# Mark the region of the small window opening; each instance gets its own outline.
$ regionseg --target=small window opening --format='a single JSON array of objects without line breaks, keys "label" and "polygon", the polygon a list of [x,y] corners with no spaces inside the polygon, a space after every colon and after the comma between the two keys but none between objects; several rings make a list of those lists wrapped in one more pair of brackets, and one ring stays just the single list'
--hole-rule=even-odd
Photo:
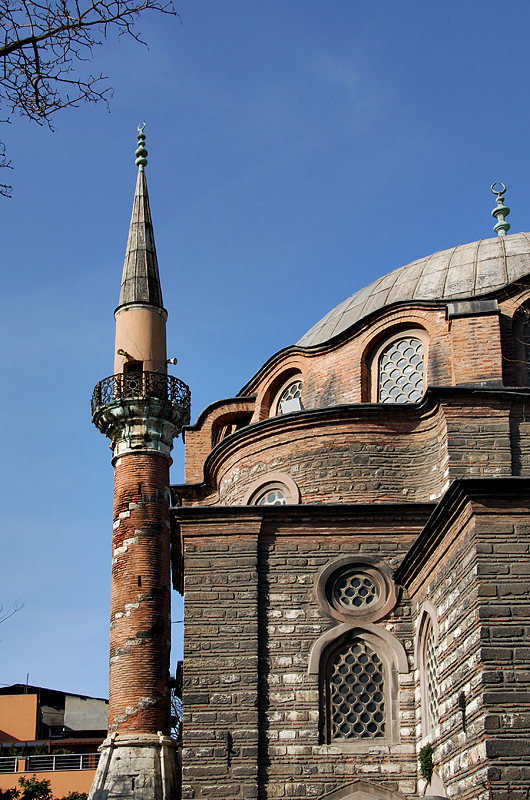
[{"label": "small window opening", "polygon": [[133,372],[143,372],[143,361],[127,361],[124,365],[124,372],[128,373]]},{"label": "small window opening", "polygon": [[138,587],[140,588],[142,584],[142,580],[140,574],[138,577],[137,583],[138,581]]}]

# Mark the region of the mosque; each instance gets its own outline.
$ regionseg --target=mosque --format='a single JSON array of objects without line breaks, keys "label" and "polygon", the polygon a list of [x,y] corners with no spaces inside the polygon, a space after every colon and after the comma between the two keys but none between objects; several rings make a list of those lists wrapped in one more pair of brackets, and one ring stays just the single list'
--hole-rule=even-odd
[{"label": "mosque", "polygon": [[[325,798],[331,800],[412,800],[422,796],[490,800],[528,800],[530,785],[530,513],[530,233],[509,234],[503,186],[497,194],[495,237],[439,252],[399,268],[352,295],[325,316],[297,344],[276,352],[234,397],[212,403],[189,425],[190,389],[167,372],[164,310],[145,177],[145,134],[139,130],[138,177],[116,320],[115,373],[95,386],[92,421],[110,439],[115,475],[112,575],[109,726],[90,800]],[[170,582],[185,595],[182,742],[170,738]],[[169,485],[172,439],[182,432],[185,444],[185,483]]]}]

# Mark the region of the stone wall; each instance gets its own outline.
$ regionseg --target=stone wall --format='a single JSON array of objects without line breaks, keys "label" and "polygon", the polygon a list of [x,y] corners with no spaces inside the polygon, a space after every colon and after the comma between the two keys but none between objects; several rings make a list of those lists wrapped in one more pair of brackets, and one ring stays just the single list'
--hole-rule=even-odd
[{"label": "stone wall", "polygon": [[449,797],[478,797],[484,793],[484,783],[490,781],[494,798],[505,800],[510,783],[510,797],[523,799],[530,775],[530,717],[527,712],[530,695],[529,651],[525,639],[530,633],[530,613],[528,607],[528,576],[530,572],[530,527],[527,522],[528,508],[528,480],[464,481],[453,486],[395,576],[409,588],[416,633],[426,608],[439,625],[438,654],[438,682],[440,693],[440,721],[434,729],[426,731],[421,705],[421,652],[416,653],[415,689],[418,750],[429,741],[433,745],[435,760]]},{"label": "stone wall", "polygon": [[[320,607],[314,591],[321,570],[340,556],[355,558],[372,556],[395,568],[430,515],[432,505],[332,507],[174,509],[185,550],[185,611],[183,797],[318,797],[359,776],[408,796],[416,792],[416,767],[412,672],[399,674],[399,740],[393,745],[378,746],[375,739],[362,749],[322,741],[321,704],[318,675],[308,674],[309,656],[319,637],[341,625]],[[409,605],[401,603],[379,626],[401,642],[412,668],[412,629]]]}]

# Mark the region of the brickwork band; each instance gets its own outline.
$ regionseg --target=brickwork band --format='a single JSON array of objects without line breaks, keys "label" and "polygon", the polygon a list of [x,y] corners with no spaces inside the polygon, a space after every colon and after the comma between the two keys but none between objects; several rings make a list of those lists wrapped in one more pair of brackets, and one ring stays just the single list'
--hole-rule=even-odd
[{"label": "brickwork band", "polygon": [[169,459],[159,453],[146,451],[124,455],[115,461],[115,475],[110,640],[109,732],[153,734],[170,734],[170,692],[167,684],[170,665],[170,541],[169,516]]}]

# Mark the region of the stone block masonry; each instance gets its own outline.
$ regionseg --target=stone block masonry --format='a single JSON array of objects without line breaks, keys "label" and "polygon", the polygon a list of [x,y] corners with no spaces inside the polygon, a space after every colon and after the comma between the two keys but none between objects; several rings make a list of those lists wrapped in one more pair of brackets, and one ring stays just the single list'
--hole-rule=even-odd
[{"label": "stone block masonry", "polygon": [[[183,798],[318,797],[357,777],[368,777],[390,790],[410,794],[415,790],[414,712],[411,674],[400,675],[400,738],[395,746],[378,746],[373,740],[369,749],[325,743],[321,731],[321,691],[316,677],[307,673],[310,650],[319,637],[339,623],[326,615],[316,600],[315,585],[322,568],[341,556],[372,556],[396,567],[432,511],[432,504],[411,504],[405,509],[395,506],[313,506],[281,508],[268,507],[182,508],[173,510],[184,549],[185,575],[185,621],[183,755]],[[383,621],[384,628],[403,641],[411,657],[412,635],[410,609],[404,605]]]}]

